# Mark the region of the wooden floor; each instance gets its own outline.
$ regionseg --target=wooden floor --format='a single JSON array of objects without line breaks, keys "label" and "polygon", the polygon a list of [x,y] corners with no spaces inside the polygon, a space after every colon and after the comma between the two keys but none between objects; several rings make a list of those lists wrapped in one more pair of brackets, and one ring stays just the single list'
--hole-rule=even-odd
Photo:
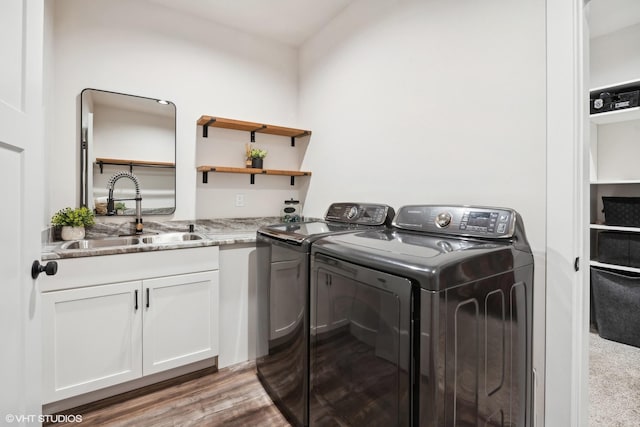
[{"label": "wooden floor", "polygon": [[82,423],[58,423],[54,426],[124,426],[147,427],[182,426],[254,426],[277,427],[290,425],[274,405],[256,377],[254,362],[248,362],[221,369],[219,372],[209,374],[123,401],[104,406],[99,404],[64,412],[68,414],[82,415]]}]

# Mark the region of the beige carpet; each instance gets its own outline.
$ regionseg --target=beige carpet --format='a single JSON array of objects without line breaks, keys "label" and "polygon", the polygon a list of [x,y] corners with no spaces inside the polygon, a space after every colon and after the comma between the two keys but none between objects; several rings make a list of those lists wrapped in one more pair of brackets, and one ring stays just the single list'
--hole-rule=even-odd
[{"label": "beige carpet", "polygon": [[603,339],[596,333],[591,332],[590,337],[590,349],[589,362],[590,378],[589,382],[590,414],[590,427],[640,427],[640,348],[635,347]]}]

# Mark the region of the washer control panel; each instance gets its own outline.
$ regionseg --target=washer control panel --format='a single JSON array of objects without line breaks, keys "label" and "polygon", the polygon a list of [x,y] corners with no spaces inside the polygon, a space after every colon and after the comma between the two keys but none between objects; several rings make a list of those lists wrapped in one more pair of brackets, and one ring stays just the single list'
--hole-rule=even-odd
[{"label": "washer control panel", "polygon": [[329,208],[325,216],[325,220],[328,221],[376,226],[379,225],[390,224],[393,218],[395,212],[392,208],[386,205],[361,203],[333,203]]},{"label": "washer control panel", "polygon": [[394,226],[401,229],[453,235],[489,238],[509,238],[513,237],[515,230],[516,213],[513,209],[501,208],[463,206],[413,205],[401,207],[393,222]]}]

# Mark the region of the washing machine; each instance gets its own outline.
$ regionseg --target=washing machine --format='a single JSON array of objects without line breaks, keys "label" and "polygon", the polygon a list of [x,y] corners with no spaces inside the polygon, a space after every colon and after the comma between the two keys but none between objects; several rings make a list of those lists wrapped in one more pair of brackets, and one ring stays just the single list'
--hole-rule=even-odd
[{"label": "washing machine", "polygon": [[390,228],[395,212],[390,206],[380,204],[343,202],[332,204],[328,209],[323,220],[277,224],[263,227],[258,230],[256,255],[257,273],[257,353],[256,362],[257,374],[263,386],[279,409],[294,426],[308,426],[308,404],[309,292],[309,277],[310,249],[314,241],[324,236],[364,230],[373,230]]},{"label": "washing machine", "polygon": [[310,426],[417,426],[432,427],[455,426],[530,426],[532,422],[532,326],[533,258],[520,215],[512,209],[463,206],[414,205],[401,207],[389,230],[365,230],[348,234],[323,237],[312,244],[311,255],[310,381],[309,418]]}]

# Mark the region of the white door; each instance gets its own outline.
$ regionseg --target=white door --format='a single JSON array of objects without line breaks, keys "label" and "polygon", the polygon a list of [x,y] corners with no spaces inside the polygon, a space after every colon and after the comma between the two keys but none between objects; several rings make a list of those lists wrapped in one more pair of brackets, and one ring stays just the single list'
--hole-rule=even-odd
[{"label": "white door", "polygon": [[142,306],[141,281],[119,283],[49,292],[42,294],[42,317],[47,320],[43,327],[44,372],[43,381],[43,403],[49,403],[142,377]]},{"label": "white door", "polygon": [[147,280],[143,281],[144,304],[143,327],[143,374],[147,375],[213,357],[218,355],[218,303],[219,299],[218,271],[209,271]]},{"label": "white door", "polygon": [[12,425],[27,425],[28,416],[37,416],[41,411],[41,359],[39,302],[36,281],[30,277],[31,262],[40,258],[40,234],[43,224],[44,179],[42,154],[43,144],[42,74],[44,5],[42,0],[1,0],[0,5],[0,160],[0,188],[2,236],[0,243],[0,339],[2,346],[0,358],[0,419]]}]

